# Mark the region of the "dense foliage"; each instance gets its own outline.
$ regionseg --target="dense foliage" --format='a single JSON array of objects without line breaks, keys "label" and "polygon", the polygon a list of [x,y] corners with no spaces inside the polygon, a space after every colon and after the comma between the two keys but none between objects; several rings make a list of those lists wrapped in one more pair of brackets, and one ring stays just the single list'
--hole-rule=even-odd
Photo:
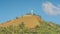
[{"label": "dense foliage", "polygon": [[57,25],[53,23],[41,22],[40,21],[40,26],[36,25],[38,26],[35,26],[35,28],[26,28],[23,22],[20,24],[17,25],[19,26],[14,26],[12,25],[8,27],[0,27],[0,34],[60,34],[60,27]]}]

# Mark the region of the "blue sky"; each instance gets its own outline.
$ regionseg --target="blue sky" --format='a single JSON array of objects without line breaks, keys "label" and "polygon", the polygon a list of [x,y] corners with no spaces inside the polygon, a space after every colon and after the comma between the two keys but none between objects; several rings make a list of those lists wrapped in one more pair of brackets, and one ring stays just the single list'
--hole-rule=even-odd
[{"label": "blue sky", "polygon": [[34,13],[36,13],[36,14],[41,16],[45,21],[50,21],[54,22],[58,24],[60,24],[60,0],[0,0],[0,23],[7,22],[5,21],[11,20],[18,16],[21,16],[27,13],[30,13],[32,9],[33,11],[34,9]]}]

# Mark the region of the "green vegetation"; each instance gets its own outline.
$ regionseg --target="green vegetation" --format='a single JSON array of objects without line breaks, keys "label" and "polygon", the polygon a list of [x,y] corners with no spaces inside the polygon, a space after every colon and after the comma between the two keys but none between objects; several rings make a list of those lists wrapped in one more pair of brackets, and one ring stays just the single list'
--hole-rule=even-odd
[{"label": "green vegetation", "polygon": [[0,34],[60,34],[60,26],[50,22],[51,23],[44,22],[40,22],[40,26],[36,25],[38,26],[35,26],[35,28],[27,28],[24,26],[24,22],[20,23],[22,24],[18,24],[18,26],[14,26],[12,25],[8,27],[0,27]]}]

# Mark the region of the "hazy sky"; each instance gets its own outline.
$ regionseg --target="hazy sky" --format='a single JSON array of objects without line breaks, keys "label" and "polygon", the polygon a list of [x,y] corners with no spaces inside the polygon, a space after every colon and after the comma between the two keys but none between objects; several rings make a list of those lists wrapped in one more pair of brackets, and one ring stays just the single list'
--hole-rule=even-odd
[{"label": "hazy sky", "polygon": [[54,23],[60,24],[60,0],[0,0],[0,23],[5,22],[8,20],[14,19],[15,17],[24,15],[24,14],[32,12],[31,11],[31,10],[35,11],[33,12],[41,16],[44,20],[49,21],[56,22]]}]

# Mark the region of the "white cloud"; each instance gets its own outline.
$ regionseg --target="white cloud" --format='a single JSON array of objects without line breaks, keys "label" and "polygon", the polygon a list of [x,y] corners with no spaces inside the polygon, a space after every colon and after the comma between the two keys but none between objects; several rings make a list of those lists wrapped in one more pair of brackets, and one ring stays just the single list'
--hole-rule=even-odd
[{"label": "white cloud", "polygon": [[58,5],[56,6],[49,2],[46,2],[42,4],[44,10],[47,14],[52,15],[59,15],[60,13],[60,5]]}]

